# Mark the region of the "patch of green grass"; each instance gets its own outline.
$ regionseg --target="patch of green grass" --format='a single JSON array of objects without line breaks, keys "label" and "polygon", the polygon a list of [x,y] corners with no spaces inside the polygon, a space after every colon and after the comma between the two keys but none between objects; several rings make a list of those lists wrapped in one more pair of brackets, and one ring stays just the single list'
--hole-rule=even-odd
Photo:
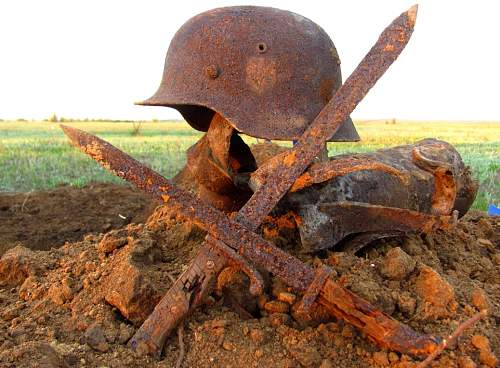
[{"label": "patch of green grass", "polygon": [[[92,181],[101,181],[123,183],[122,180],[108,173],[89,158],[72,147],[57,124],[48,122],[22,122],[0,121],[0,191],[26,191],[51,188],[61,184],[69,184],[80,187]],[[484,210],[488,203],[498,203],[500,191],[500,123],[428,122],[399,121],[395,124],[388,124],[384,121],[361,121],[355,123],[363,141],[355,143],[328,143],[330,155],[351,152],[366,152],[401,144],[409,144],[421,139],[431,137],[445,140],[455,146],[480,183],[480,191],[473,207]],[[132,122],[79,122],[67,124],[98,135],[169,178],[175,175],[185,165],[185,151],[201,137],[202,133],[196,131],[183,122],[143,122],[138,133],[134,135],[134,126]],[[255,138],[245,137],[246,143],[256,143]]]}]

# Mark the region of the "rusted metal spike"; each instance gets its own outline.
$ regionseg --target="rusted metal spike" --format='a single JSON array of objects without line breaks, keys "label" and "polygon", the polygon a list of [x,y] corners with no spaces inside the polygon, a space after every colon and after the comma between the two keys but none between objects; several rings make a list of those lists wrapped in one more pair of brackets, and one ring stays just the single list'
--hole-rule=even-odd
[{"label": "rusted metal spike", "polygon": [[382,33],[376,43],[347,80],[306,130],[294,147],[283,156],[283,165],[279,165],[263,186],[258,189],[238,213],[237,220],[250,229],[254,229],[274,207],[295,181],[305,170],[320,152],[324,143],[337,131],[341,124],[396,59],[409,41],[416,21],[417,5],[415,5],[395,19]]},{"label": "rusted metal spike", "polygon": [[[315,271],[300,261],[229,218],[219,211],[197,200],[193,195],[175,187],[166,179],[106,142],[87,133],[65,126],[64,130],[75,145],[98,161],[104,167],[120,176],[133,182],[138,181],[141,188],[162,198],[166,204],[177,210],[185,217],[192,219],[211,234],[206,238],[209,243],[221,241],[241,253],[250,261],[276,275],[298,292],[305,292],[314,281]],[[380,311],[361,298],[346,290],[329,278],[320,293],[320,302],[328,307],[331,313],[338,318],[343,318],[362,330],[365,334],[380,345],[403,353],[424,354],[433,351],[438,342],[434,336],[421,335]],[[180,317],[186,315],[193,306],[199,303],[212,277],[224,267],[226,263],[220,255],[213,257],[209,247],[202,247],[203,256],[197,257],[192,268],[200,272],[185,273],[177,280],[169,293],[168,303],[160,303],[153,312],[154,319],[149,318],[133,338],[132,344],[139,353],[152,353],[161,351],[165,337],[164,329],[166,321],[169,328]]]}]

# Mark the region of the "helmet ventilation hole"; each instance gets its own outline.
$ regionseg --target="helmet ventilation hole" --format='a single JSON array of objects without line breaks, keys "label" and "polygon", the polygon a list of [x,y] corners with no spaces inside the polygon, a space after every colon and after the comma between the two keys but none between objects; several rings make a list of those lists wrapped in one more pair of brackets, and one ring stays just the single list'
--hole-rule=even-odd
[{"label": "helmet ventilation hole", "polygon": [[205,73],[209,79],[215,79],[219,76],[220,72],[219,67],[218,69],[217,65],[212,64],[205,67]]},{"label": "helmet ventilation hole", "polygon": [[257,49],[259,53],[265,53],[267,50],[267,45],[263,42],[262,42],[257,45]]}]

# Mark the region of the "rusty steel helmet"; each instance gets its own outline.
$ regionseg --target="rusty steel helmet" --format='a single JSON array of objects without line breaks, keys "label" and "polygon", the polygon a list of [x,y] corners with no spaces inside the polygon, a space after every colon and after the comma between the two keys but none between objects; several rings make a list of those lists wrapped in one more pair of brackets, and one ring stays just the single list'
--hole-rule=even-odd
[{"label": "rusty steel helmet", "polygon": [[[163,77],[159,88],[153,97],[137,104],[144,105],[167,106],[177,109],[192,127],[201,131],[206,131],[215,112],[223,116],[237,130],[252,137],[281,140],[297,140],[342,84],[339,58],[335,46],[323,29],[309,19],[291,12],[268,7],[248,6],[236,6],[213,9],[191,18],[178,30],[171,42],[166,57]],[[349,117],[330,141],[358,141],[359,137]]]}]

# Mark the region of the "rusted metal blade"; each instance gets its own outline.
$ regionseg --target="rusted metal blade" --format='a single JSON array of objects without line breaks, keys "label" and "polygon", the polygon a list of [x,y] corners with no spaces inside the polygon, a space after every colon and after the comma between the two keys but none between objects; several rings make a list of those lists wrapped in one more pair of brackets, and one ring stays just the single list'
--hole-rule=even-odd
[{"label": "rusted metal blade", "polygon": [[294,147],[283,156],[282,165],[278,165],[273,173],[241,209],[236,219],[250,229],[254,229],[276,205],[295,181],[305,170],[320,152],[324,144],[339,128],[341,124],[396,59],[409,41],[416,21],[417,5],[415,5],[395,19],[382,33],[376,43],[346,81],[307,129]]},{"label": "rusted metal blade", "polygon": [[[60,127],[76,147],[91,157],[106,169],[110,171],[117,176],[131,183],[146,192],[159,196],[164,192],[170,189],[175,191],[172,183],[156,172],[115,147],[109,143],[95,136],[75,128],[61,124]],[[182,201],[180,197],[182,193],[175,197]]]},{"label": "rusted metal blade", "polygon": [[[276,275],[298,292],[306,292],[315,279],[315,271],[300,261],[229,218],[223,213],[199,201],[191,194],[175,187],[166,179],[103,140],[92,135],[64,125],[64,132],[72,139],[73,144],[92,157],[104,167],[119,176],[137,184],[143,190],[160,196],[166,204],[176,209],[185,217],[193,220],[213,236],[206,239],[210,243],[221,241],[240,253],[255,264],[262,267]],[[424,354],[434,350],[437,342],[433,336],[421,335],[380,311],[361,298],[355,295],[329,279],[320,292],[320,303],[326,305],[334,316],[345,319],[360,329],[380,345],[403,353]],[[206,252],[203,257],[197,257],[194,262],[196,268],[202,271],[197,278],[193,279],[180,278],[174,283],[176,294],[170,294],[169,303],[156,308],[153,314],[159,320],[149,319],[146,328],[141,328],[132,342],[139,351],[148,353],[161,351],[165,337],[164,330],[164,323],[178,320],[179,316],[185,316],[191,308],[202,297],[196,292],[210,281],[210,276],[224,265],[223,258],[215,252],[209,253],[209,247],[203,247],[201,252]]]}]

